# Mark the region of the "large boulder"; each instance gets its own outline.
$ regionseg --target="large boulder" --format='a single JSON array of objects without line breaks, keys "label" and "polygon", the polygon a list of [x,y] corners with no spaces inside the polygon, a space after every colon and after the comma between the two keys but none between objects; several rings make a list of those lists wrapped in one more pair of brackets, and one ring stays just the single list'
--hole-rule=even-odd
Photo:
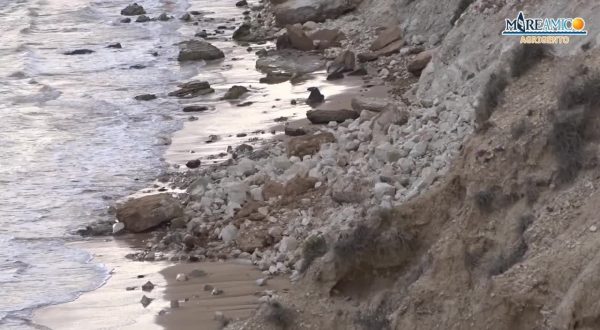
[{"label": "large boulder", "polygon": [[183,209],[179,201],[168,194],[157,194],[142,197],[130,200],[119,206],[118,206],[116,215],[118,220],[123,223],[128,231],[137,233],[145,231],[155,227],[163,223],[184,215]]},{"label": "large boulder", "polygon": [[285,2],[274,6],[274,11],[276,22],[279,26],[284,26],[288,24],[304,23],[308,21],[322,22],[329,18],[336,18],[345,13],[354,9],[363,0],[289,0]]},{"label": "large boulder", "polygon": [[243,95],[249,91],[246,87],[237,85],[235,85],[230,88],[222,98],[224,100],[232,100],[240,98]]},{"label": "large boulder", "polygon": [[208,42],[201,40],[191,40],[180,43],[180,51],[178,57],[178,61],[189,61],[210,60],[214,60],[224,58],[224,53],[219,49]]},{"label": "large boulder", "polygon": [[352,110],[308,110],[307,113],[307,117],[310,122],[314,124],[326,124],[333,121],[336,122],[341,123],[348,119],[356,119],[361,115],[357,112]]},{"label": "large boulder", "polygon": [[402,39],[402,32],[398,26],[393,26],[381,31],[376,39],[369,48],[373,51],[376,51],[381,49],[395,41]]},{"label": "large boulder", "polygon": [[312,39],[307,36],[301,28],[291,25],[286,26],[287,36],[289,40],[291,47],[300,50],[305,51],[309,51],[315,49]]},{"label": "large boulder", "polygon": [[122,10],[121,11],[121,15],[128,16],[134,16],[147,14],[143,7],[137,4],[138,3],[134,3],[130,5],[129,5]]},{"label": "large boulder", "polygon": [[355,67],[355,54],[351,51],[347,50],[340,53],[331,63],[327,69],[328,74],[335,73],[343,73],[353,71]]},{"label": "large boulder", "polygon": [[318,133],[320,134],[294,137],[289,140],[287,144],[287,156],[290,157],[295,156],[299,157],[303,157],[307,155],[311,155],[317,153],[320,149],[321,145],[325,143],[332,143],[336,141],[335,136],[331,133]]}]

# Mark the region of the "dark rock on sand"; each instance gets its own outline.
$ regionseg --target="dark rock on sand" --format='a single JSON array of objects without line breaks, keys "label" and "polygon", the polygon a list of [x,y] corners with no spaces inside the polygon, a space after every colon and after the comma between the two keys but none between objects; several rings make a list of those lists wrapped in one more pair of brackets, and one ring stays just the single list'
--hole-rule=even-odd
[{"label": "dark rock on sand", "polygon": [[281,117],[275,118],[274,121],[277,122],[284,122],[288,120],[288,117],[282,116]]},{"label": "dark rock on sand", "polygon": [[191,160],[186,163],[186,167],[191,168],[189,169],[194,169],[200,167],[201,163],[202,162],[198,159],[194,159],[196,160]]},{"label": "dark rock on sand", "polygon": [[167,21],[173,18],[173,17],[168,16],[166,13],[162,13],[162,14],[158,16],[157,20],[162,21]]},{"label": "dark rock on sand", "polygon": [[241,103],[240,103],[235,106],[240,107],[244,107],[249,106],[253,104],[253,102],[249,101]]},{"label": "dark rock on sand", "polygon": [[230,88],[222,98],[224,100],[232,100],[240,98],[243,95],[249,91],[246,87],[237,85],[235,85]]},{"label": "dark rock on sand", "polygon": [[317,87],[310,87],[306,90],[310,91],[310,94],[306,102],[307,104],[311,105],[318,104],[324,102],[325,97],[324,96]]},{"label": "dark rock on sand", "polygon": [[152,298],[148,298],[148,297],[144,295],[141,299],[140,302],[145,309],[154,299]]},{"label": "dark rock on sand", "polygon": [[214,92],[214,89],[211,88],[209,83],[205,81],[200,81],[195,80],[177,86],[181,89],[175,91],[168,94],[170,96],[174,96],[182,98],[187,98],[199,96],[209,94]]},{"label": "dark rock on sand", "polygon": [[189,12],[191,15],[197,16],[202,15],[202,12],[195,10],[193,10]]},{"label": "dark rock on sand", "polygon": [[156,194],[132,199],[117,207],[117,219],[125,224],[127,230],[131,232],[142,232],[157,226],[172,219],[183,216],[183,209],[179,201],[167,194]]},{"label": "dark rock on sand", "polygon": [[342,79],[344,78],[344,74],[341,72],[333,72],[329,74],[328,75],[326,79],[329,81]]},{"label": "dark rock on sand", "polygon": [[307,113],[307,117],[310,122],[314,124],[326,124],[332,121],[340,123],[348,119],[356,119],[360,116],[358,112],[351,110],[308,110]]},{"label": "dark rock on sand", "polygon": [[188,22],[186,21],[191,21],[192,18],[190,14],[188,13],[183,14],[180,18],[180,20],[184,21]]},{"label": "dark rock on sand", "polygon": [[206,30],[202,30],[198,32],[194,35],[197,37],[203,38],[207,38],[208,36],[208,32],[207,34]]},{"label": "dark rock on sand", "polygon": [[131,18],[127,17],[128,18],[124,18],[119,21],[122,23],[131,23]]},{"label": "dark rock on sand", "polygon": [[63,54],[65,55],[82,55],[94,53],[94,51],[89,49],[75,49],[77,50],[68,51]]},{"label": "dark rock on sand", "polygon": [[302,128],[294,128],[287,126],[286,126],[284,130],[284,134],[288,136],[299,136],[306,135],[307,132]]},{"label": "dark rock on sand", "polygon": [[187,106],[183,108],[183,112],[201,112],[206,111],[210,109],[208,106],[204,105],[196,106],[198,105],[193,105],[191,106]]},{"label": "dark rock on sand", "polygon": [[128,68],[131,69],[143,69],[147,67],[145,65],[137,64],[136,65],[132,65]]},{"label": "dark rock on sand", "polygon": [[234,32],[232,36],[233,39],[239,41],[248,41],[252,39],[251,32],[251,25],[248,23],[243,23],[242,25],[237,28]]},{"label": "dark rock on sand", "polygon": [[212,143],[215,142],[219,140],[219,136],[217,135],[209,135],[208,140],[204,142],[208,143]]},{"label": "dark rock on sand", "polygon": [[121,49],[122,47],[122,45],[121,44],[117,42],[118,43],[113,43],[108,45],[107,48]]},{"label": "dark rock on sand", "polygon": [[128,16],[134,16],[146,14],[146,12],[142,6],[137,4],[138,3],[134,3],[130,5],[129,5],[122,10],[121,11],[121,15]]},{"label": "dark rock on sand", "polygon": [[241,0],[237,2],[236,5],[238,7],[243,7],[248,5],[247,1],[245,0]]},{"label": "dark rock on sand", "polygon": [[135,100],[142,101],[148,101],[153,100],[157,98],[155,94],[144,94],[136,96],[135,95]]},{"label": "dark rock on sand", "polygon": [[145,291],[150,292],[154,289],[155,285],[150,281],[148,281],[143,285],[142,286],[142,290]]},{"label": "dark rock on sand", "polygon": [[346,50],[339,54],[330,64],[327,69],[327,72],[331,74],[334,73],[344,73],[349,72],[354,70],[355,64],[355,55],[352,51]]},{"label": "dark rock on sand", "polygon": [[145,15],[142,15],[138,16],[135,22],[140,23],[148,22],[151,21],[151,18]]},{"label": "dark rock on sand", "polygon": [[187,61],[210,60],[214,60],[224,58],[224,54],[221,50],[209,43],[205,41],[199,40],[191,40],[180,43],[180,50],[178,58],[178,61]]},{"label": "dark rock on sand", "polygon": [[235,148],[235,153],[238,154],[244,154],[251,153],[254,149],[251,145],[245,144],[241,144]]}]

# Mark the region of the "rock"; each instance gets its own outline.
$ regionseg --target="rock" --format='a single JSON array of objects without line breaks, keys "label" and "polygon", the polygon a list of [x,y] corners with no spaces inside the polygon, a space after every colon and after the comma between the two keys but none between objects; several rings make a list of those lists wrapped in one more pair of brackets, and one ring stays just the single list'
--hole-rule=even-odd
[{"label": "rock", "polygon": [[385,196],[394,196],[396,191],[395,187],[387,183],[379,182],[377,182],[373,190],[374,194],[377,199],[382,199],[384,195]]},{"label": "rock", "polygon": [[375,52],[376,57],[385,56],[389,56],[396,53],[400,51],[400,50],[404,44],[404,40],[399,40],[394,42]]},{"label": "rock", "polygon": [[194,35],[197,37],[203,38],[207,38],[208,37],[208,33],[204,30],[202,30],[198,32]]},{"label": "rock", "polygon": [[183,242],[186,247],[186,248],[191,249],[196,245],[196,239],[193,235],[187,234],[186,234],[183,239]]},{"label": "rock", "polygon": [[211,290],[211,295],[215,296],[223,294],[223,290],[215,288],[213,288],[212,292]]},{"label": "rock", "polygon": [[370,62],[378,59],[379,56],[376,53],[372,52],[366,52],[364,53],[359,53],[357,56],[358,60],[363,63],[366,62]]},{"label": "rock", "polygon": [[147,296],[143,295],[143,296],[140,301],[140,302],[145,309],[154,299],[152,298],[148,298]]},{"label": "rock", "polygon": [[157,19],[157,20],[162,21],[167,21],[173,18],[169,16],[165,13],[162,13]]},{"label": "rock", "polygon": [[267,180],[263,186],[262,193],[264,201],[276,197],[284,195],[285,189],[284,185],[278,182],[271,180]]},{"label": "rock", "polygon": [[236,246],[241,250],[245,252],[252,253],[257,249],[261,249],[266,246],[267,246],[270,240],[270,236],[267,234],[266,230],[262,224],[260,225],[246,228],[243,230],[241,230],[236,240]]},{"label": "rock", "polygon": [[136,290],[136,286],[128,286],[130,287],[126,287],[126,291],[132,291]]},{"label": "rock", "polygon": [[309,121],[314,124],[327,124],[333,121],[340,123],[344,122],[345,120],[352,119],[352,120],[357,119],[360,115],[359,113],[353,110],[309,110],[306,114]]},{"label": "rock", "polygon": [[178,61],[185,61],[214,60],[224,58],[224,53],[219,49],[208,42],[201,40],[191,40],[180,43],[180,51],[178,57]]},{"label": "rock", "polygon": [[350,76],[363,76],[368,74],[367,70],[363,67],[362,66],[347,74]]},{"label": "rock", "polygon": [[112,229],[112,233],[113,235],[117,234],[125,229],[125,224],[121,222],[116,222],[118,223],[113,224]]},{"label": "rock", "polygon": [[231,224],[229,224],[222,229],[219,235],[219,238],[224,241],[223,242],[227,243],[231,242],[236,239],[238,232],[238,228]]},{"label": "rock", "polygon": [[170,303],[170,308],[179,308],[180,306],[179,301],[177,300],[171,300]]},{"label": "rock", "polygon": [[297,240],[293,237],[285,236],[287,237],[283,237],[279,244],[279,252],[284,253],[292,252],[295,251],[298,246],[298,244]]},{"label": "rock", "polygon": [[304,177],[297,175],[286,183],[284,191],[285,196],[289,197],[293,197],[302,195],[307,192],[313,189],[315,185],[318,180],[316,178],[308,177]]},{"label": "rock", "polygon": [[325,97],[324,96],[317,87],[310,87],[306,90],[310,91],[309,97],[308,98],[306,102],[307,104],[312,105],[318,104],[324,102]]},{"label": "rock", "polygon": [[199,96],[208,94],[214,92],[214,89],[212,89],[207,81],[200,81],[195,80],[177,86],[181,89],[175,91],[168,94],[170,96],[174,96],[182,98],[187,98]]},{"label": "rock", "polygon": [[194,169],[200,167],[201,163],[201,160],[199,159],[194,159],[196,160],[191,160],[186,163],[186,167],[192,169]]},{"label": "rock", "polygon": [[234,4],[238,7],[241,7],[248,6],[248,4],[246,0],[241,0],[235,3],[237,4]]},{"label": "rock", "polygon": [[135,21],[135,22],[140,23],[148,22],[151,21],[151,18],[145,15],[142,15],[138,16],[136,20]]},{"label": "rock", "polygon": [[209,284],[205,284],[203,287],[203,291],[211,291],[215,288],[213,286]]},{"label": "rock", "polygon": [[319,49],[323,50],[332,47],[340,47],[342,40],[346,39],[346,36],[340,31],[336,29],[320,29],[313,32],[308,36],[313,40],[313,43],[316,43]]},{"label": "rock", "polygon": [[393,26],[381,31],[375,41],[370,45],[370,50],[377,51],[394,42],[402,38],[402,32],[399,26]]},{"label": "rock", "polygon": [[108,45],[107,48],[121,49],[122,47],[122,45],[121,44],[117,42],[118,43],[113,43]]},{"label": "rock", "polygon": [[[319,151],[322,144],[327,143],[332,143],[336,141],[334,135],[330,133],[318,133],[320,134],[294,137],[289,140],[286,147],[287,151],[287,156],[290,157],[294,156],[301,157],[314,154]],[[265,195],[265,199],[269,200],[268,199]]]},{"label": "rock", "polygon": [[306,131],[302,128],[294,128],[287,126],[284,129],[284,134],[288,136],[299,136],[306,135]]},{"label": "rock", "polygon": [[354,9],[360,2],[359,0],[290,0],[279,4],[275,5],[273,9],[277,26],[283,26],[289,24],[304,23],[309,21],[318,22],[322,22],[329,18],[335,18]]},{"label": "rock", "polygon": [[251,35],[251,25],[248,23],[243,23],[242,25],[237,28],[234,32],[232,36],[233,39],[239,41],[250,41],[254,38]]},{"label": "rock", "polygon": [[133,232],[141,232],[150,229],[175,218],[183,216],[183,210],[179,201],[167,194],[157,194],[142,197],[130,200],[117,207],[116,215],[118,220],[124,223],[128,231]]},{"label": "rock", "polygon": [[333,72],[329,74],[328,73],[326,80],[330,81],[342,79],[344,78],[344,74],[341,72]]},{"label": "rock", "polygon": [[202,105],[200,106],[195,105],[191,106],[187,106],[182,109],[183,112],[201,112],[206,111],[210,109],[208,106]]},{"label": "rock", "polygon": [[265,278],[260,278],[256,280],[256,285],[260,287],[265,286],[267,283],[267,279]]},{"label": "rock", "polygon": [[330,65],[327,69],[327,73],[344,73],[349,72],[354,70],[355,64],[355,54],[351,51],[346,50],[338,55]]},{"label": "rock", "polygon": [[249,91],[246,87],[242,86],[235,85],[230,88],[222,98],[224,100],[232,100],[240,98],[243,95]]},{"label": "rock", "polygon": [[291,47],[300,50],[305,51],[309,51],[315,49],[312,39],[307,36],[301,28],[289,24],[286,28],[287,34]]},{"label": "rock", "polygon": [[418,55],[417,55],[410,61],[409,62],[407,66],[407,70],[411,73],[416,76],[420,76],[421,72],[427,65],[431,60],[433,55],[434,50],[430,50],[419,53]]},{"label": "rock", "polygon": [[129,5],[122,10],[121,11],[121,15],[128,16],[134,16],[146,14],[146,12],[143,7],[137,4],[138,3],[134,3],[130,5]]},{"label": "rock", "polygon": [[592,232],[596,232],[598,229],[596,225],[593,225],[589,227],[589,231]]},{"label": "rock", "polygon": [[188,22],[186,21],[191,21],[192,18],[190,14],[188,13],[183,14],[180,18],[180,20],[184,21]]},{"label": "rock", "polygon": [[209,135],[207,140],[204,142],[208,143],[212,143],[215,142],[219,140],[219,136],[217,135]]},{"label": "rock", "polygon": [[140,101],[148,101],[153,100],[157,98],[155,94],[144,94],[136,96],[135,95],[134,99]]},{"label": "rock", "polygon": [[244,143],[240,145],[235,148],[235,153],[238,154],[247,154],[252,152],[254,148],[250,145]]},{"label": "rock", "polygon": [[94,53],[94,51],[89,49],[75,49],[77,50],[68,51],[63,54],[65,55],[82,55]]},{"label": "rock", "polygon": [[142,286],[142,290],[145,291],[150,292],[154,289],[155,285],[150,281],[148,281],[143,285]]},{"label": "rock", "polygon": [[187,275],[183,273],[180,273],[176,275],[176,281],[180,282],[184,282],[189,280],[188,279]]},{"label": "rock", "polygon": [[375,97],[366,97],[359,96],[352,98],[351,103],[352,109],[358,112],[363,111],[361,110],[366,110],[374,112],[381,112],[387,108],[391,103],[386,99]]}]

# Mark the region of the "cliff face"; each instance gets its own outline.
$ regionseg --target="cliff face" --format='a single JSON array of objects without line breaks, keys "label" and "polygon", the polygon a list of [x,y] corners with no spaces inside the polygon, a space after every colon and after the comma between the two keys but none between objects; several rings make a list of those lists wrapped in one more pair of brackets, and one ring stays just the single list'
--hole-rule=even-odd
[{"label": "cliff face", "polygon": [[[364,0],[353,14],[374,25],[399,24],[408,43],[438,48],[417,82],[403,95],[409,100],[412,114],[421,108],[438,107],[455,114],[470,113],[472,132],[463,142],[447,173],[433,189],[403,203],[390,211],[368,214],[352,228],[327,237],[328,250],[316,256],[299,284],[314,295],[291,296],[287,302],[302,311],[300,319],[319,328],[346,329],[597,329],[600,325],[600,306],[597,287],[600,280],[600,242],[598,230],[598,137],[600,102],[600,37],[594,26],[600,23],[600,4],[594,1],[435,1],[431,0],[413,1]],[[506,18],[513,18],[521,10],[534,17],[585,17],[590,35],[586,37],[571,37],[569,44],[550,47],[519,45],[518,39],[500,36]],[[441,117],[432,124],[436,131],[443,131],[445,118]]]}]

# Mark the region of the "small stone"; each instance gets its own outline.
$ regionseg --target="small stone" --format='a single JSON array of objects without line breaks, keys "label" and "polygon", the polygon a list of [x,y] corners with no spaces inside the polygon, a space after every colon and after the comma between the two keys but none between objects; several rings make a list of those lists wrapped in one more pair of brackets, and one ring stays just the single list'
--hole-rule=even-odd
[{"label": "small stone", "polygon": [[203,286],[203,290],[206,291],[211,291],[215,288],[212,285],[206,284]]},{"label": "small stone", "polygon": [[179,301],[177,300],[171,300],[170,303],[170,307],[173,308],[179,308],[180,306]]},{"label": "small stone", "polygon": [[186,163],[186,167],[191,168],[189,169],[194,169],[200,167],[201,163],[202,162],[198,159],[194,159],[196,160],[191,160]]},{"label": "small stone", "polygon": [[140,302],[145,309],[154,299],[150,298],[148,298],[148,297],[144,295],[141,299]]},{"label": "small stone", "polygon": [[178,273],[176,277],[176,281],[180,282],[184,282],[188,280],[188,279],[187,275],[183,273]]},{"label": "small stone", "polygon": [[215,288],[213,288],[212,292],[211,290],[211,295],[215,296],[223,294],[223,290]]},{"label": "small stone", "polygon": [[131,287],[126,287],[126,291],[131,291],[136,290],[136,286],[129,286]]},{"label": "small stone", "polygon": [[152,94],[143,94],[141,95],[135,96],[134,99],[140,101],[148,101],[153,100],[157,98],[156,95]]},{"label": "small stone", "polygon": [[150,292],[154,289],[155,285],[150,281],[148,281],[142,286],[142,290],[145,291]]},{"label": "small stone", "polygon": [[135,21],[135,22],[140,23],[148,22],[151,21],[151,18],[145,15],[142,15],[138,16],[136,20]]},{"label": "small stone", "polygon": [[593,225],[589,227],[589,230],[592,232],[596,232],[598,228],[597,227],[596,225]]},{"label": "small stone", "polygon": [[117,234],[125,229],[125,224],[121,222],[118,222],[114,224],[113,223],[112,230],[113,235]]},{"label": "small stone", "polygon": [[118,41],[117,43],[113,43],[108,45],[107,48],[121,49],[122,47],[122,46]]},{"label": "small stone", "polygon": [[267,279],[265,278],[259,278],[261,279],[257,279],[256,282],[257,286],[261,287],[266,285],[267,283]]}]

